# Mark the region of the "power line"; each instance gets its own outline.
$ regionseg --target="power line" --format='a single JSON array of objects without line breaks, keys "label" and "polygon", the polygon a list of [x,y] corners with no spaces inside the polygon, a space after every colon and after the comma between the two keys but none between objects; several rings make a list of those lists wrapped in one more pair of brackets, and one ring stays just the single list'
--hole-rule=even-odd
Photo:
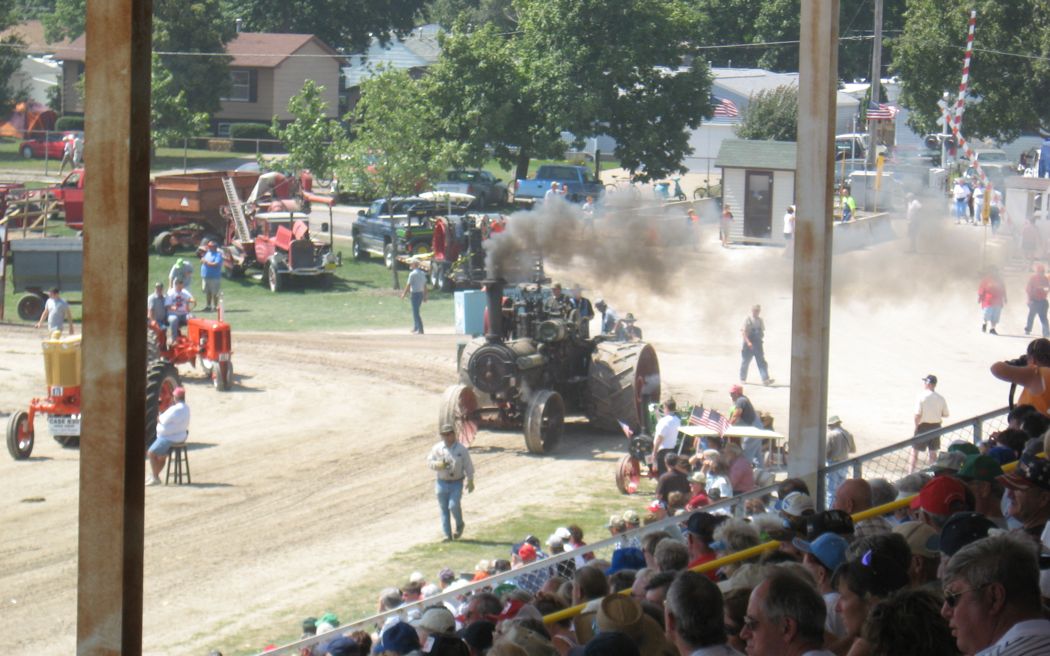
[{"label": "power line", "polygon": [[[796,45],[800,43],[800,40],[784,40],[782,41],[772,41],[751,43],[726,44],[702,46],[694,46],[697,50],[758,47],[780,45]],[[838,41],[849,41],[870,40],[874,38],[873,35],[859,35],[855,36],[848,36],[840,37]]]}]

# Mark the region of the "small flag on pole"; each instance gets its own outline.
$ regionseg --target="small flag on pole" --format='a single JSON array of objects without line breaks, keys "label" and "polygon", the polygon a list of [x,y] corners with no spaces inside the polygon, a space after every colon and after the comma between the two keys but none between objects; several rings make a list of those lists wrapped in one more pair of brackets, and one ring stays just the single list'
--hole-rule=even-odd
[{"label": "small flag on pole", "polygon": [[721,436],[730,426],[728,419],[720,413],[714,410],[701,407],[694,407],[689,417],[688,424],[703,426],[717,431]]},{"label": "small flag on pole", "polygon": [[867,120],[892,120],[898,112],[898,108],[892,105],[884,103],[878,104],[869,101],[867,112]]},{"label": "small flag on pole", "polygon": [[618,422],[621,428],[628,440],[630,440],[633,436],[633,432],[629,425],[625,422],[618,419]]},{"label": "small flag on pole", "polygon": [[715,104],[713,112],[713,116],[717,118],[734,118],[739,116],[739,111],[736,105],[731,100],[714,98]]}]

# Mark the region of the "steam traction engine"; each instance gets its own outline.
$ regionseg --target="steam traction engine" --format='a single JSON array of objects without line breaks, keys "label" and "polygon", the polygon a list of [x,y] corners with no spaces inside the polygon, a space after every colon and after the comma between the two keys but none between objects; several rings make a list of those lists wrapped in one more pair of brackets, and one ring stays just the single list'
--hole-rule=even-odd
[{"label": "steam traction engine", "polygon": [[552,450],[562,435],[566,413],[585,414],[595,427],[618,432],[620,420],[637,432],[648,402],[660,399],[659,363],[654,349],[646,343],[610,341],[607,336],[584,339],[579,328],[579,317],[575,310],[551,297],[548,289],[534,283],[520,284],[506,290],[504,280],[484,280],[487,301],[487,334],[470,342],[462,352],[458,366],[460,382],[446,389],[439,414],[439,424],[453,424],[460,442],[471,443],[478,428],[523,429],[527,449],[534,454]]}]

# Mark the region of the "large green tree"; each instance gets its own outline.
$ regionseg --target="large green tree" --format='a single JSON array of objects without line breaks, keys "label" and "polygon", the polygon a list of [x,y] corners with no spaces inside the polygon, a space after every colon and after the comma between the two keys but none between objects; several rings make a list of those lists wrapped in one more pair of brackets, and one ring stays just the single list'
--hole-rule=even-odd
[{"label": "large green tree", "polygon": [[976,9],[975,48],[970,69],[968,98],[962,124],[965,137],[993,137],[1008,141],[1023,131],[1050,128],[1050,5],[1044,0],[1013,0],[1009,2],[990,0],[909,0],[904,31],[899,39],[893,69],[902,81],[902,101],[911,111],[911,124],[920,131],[939,131],[935,124],[940,112],[937,102],[945,91],[950,93],[950,102],[954,105],[960,80],[970,9]]},{"label": "large green tree", "polygon": [[[13,78],[14,74],[20,69],[24,53],[24,42],[18,35],[9,35],[0,40],[0,115],[5,119],[14,104],[25,97],[27,91],[14,85]],[[6,29],[15,23],[18,13],[15,0],[0,0],[0,30]]]},{"label": "large green tree", "polygon": [[736,130],[737,136],[743,139],[793,141],[797,140],[798,102],[798,88],[791,84],[773,89],[760,91],[750,98],[743,120]]},{"label": "large green tree", "polygon": [[172,74],[161,64],[159,56],[152,55],[151,96],[151,124],[155,143],[159,145],[177,145],[180,140],[206,133],[210,116],[204,112],[195,112],[189,108],[185,90],[178,88]]},{"label": "large green tree", "polygon": [[460,20],[476,26],[487,25],[493,25],[501,30],[511,30],[517,25],[517,15],[513,7],[512,0],[429,0],[426,5],[425,14],[427,20],[441,25],[449,29]]},{"label": "large green tree", "polygon": [[411,30],[422,11],[425,0],[357,0],[350,2],[343,0],[225,0],[228,4],[228,15],[232,18],[241,18],[246,31],[313,34],[332,46],[350,51],[363,51],[374,36],[385,42],[393,34],[404,34]]},{"label": "large green tree", "polygon": [[571,132],[578,140],[606,133],[618,142],[614,155],[641,180],[661,177],[678,170],[687,151],[688,133],[709,115],[710,78],[703,60],[694,58],[692,66],[682,66],[692,52],[686,43],[695,15],[687,3],[677,0],[515,0],[513,6],[519,18],[518,29],[510,35],[489,24],[471,32],[462,20],[444,41],[442,60],[433,70],[432,100],[442,107],[443,125],[451,137],[469,143],[474,156],[488,145],[506,165],[513,158],[519,176],[523,176],[531,157],[559,156],[566,146],[558,138],[562,132]]}]

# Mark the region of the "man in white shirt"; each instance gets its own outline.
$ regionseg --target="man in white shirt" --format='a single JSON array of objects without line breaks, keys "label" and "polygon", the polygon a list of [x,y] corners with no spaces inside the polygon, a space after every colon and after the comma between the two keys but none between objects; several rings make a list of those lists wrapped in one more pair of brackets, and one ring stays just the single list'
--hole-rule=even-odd
[{"label": "man in white shirt", "polygon": [[[914,435],[918,435],[941,427],[943,418],[949,416],[946,399],[934,390],[938,383],[937,377],[931,374],[923,378],[924,390],[918,398],[914,417],[915,429]],[[917,468],[919,452],[928,449],[927,465],[932,466],[936,460],[940,445],[940,436],[913,444],[910,468],[910,473],[915,472]]]},{"label": "man in white shirt", "polygon": [[74,324],[70,306],[65,300],[61,298],[59,289],[56,287],[49,290],[49,297],[45,304],[45,308],[37,322],[35,327],[39,327],[46,320],[49,334],[56,333],[61,333],[62,329],[64,323],[68,322],[69,332],[70,336],[74,334]]},{"label": "man in white shirt", "polygon": [[676,402],[672,399],[667,399],[662,406],[663,415],[657,423],[654,430],[653,462],[657,469],[657,477],[662,476],[668,469],[665,460],[668,455],[676,452],[677,448],[678,433],[681,426],[681,420],[676,413]]},{"label": "man in white shirt", "polygon": [[166,297],[165,303],[168,310],[168,322],[171,332],[171,340],[173,344],[178,337],[181,327],[186,324],[190,312],[195,305],[195,300],[190,292],[184,288],[181,280],[176,280],[173,288]]},{"label": "man in white shirt", "polygon": [[1024,535],[1003,534],[978,540],[962,548],[953,555],[944,572],[944,603],[940,614],[947,620],[961,652],[978,656],[1031,656],[1050,653],[1050,620],[1045,619],[1042,612],[1037,554],[1034,543]]},{"label": "man in white shirt", "polygon": [[173,404],[159,416],[157,421],[156,438],[148,451],[148,455],[151,471],[145,482],[148,487],[160,484],[159,475],[160,471],[164,468],[168,455],[173,447],[184,444],[188,436],[188,427],[190,420],[190,410],[185,401],[185,388],[178,387],[173,390]]},{"label": "man in white shirt", "polygon": [[724,620],[724,602],[720,589],[705,575],[690,571],[683,571],[678,573],[667,592],[664,604],[664,622],[667,638],[675,645],[682,656],[740,656],[738,652],[728,646]]},{"label": "man in white shirt", "polygon": [[786,569],[780,569],[767,577],[752,591],[740,636],[746,643],[748,656],[832,656],[832,652],[823,649],[826,612],[825,601],[814,587],[798,575]]},{"label": "man in white shirt", "polygon": [[969,205],[968,200],[971,192],[969,188],[965,183],[965,179],[961,177],[955,179],[953,187],[953,197],[955,204],[955,208],[956,224],[969,220]]}]

